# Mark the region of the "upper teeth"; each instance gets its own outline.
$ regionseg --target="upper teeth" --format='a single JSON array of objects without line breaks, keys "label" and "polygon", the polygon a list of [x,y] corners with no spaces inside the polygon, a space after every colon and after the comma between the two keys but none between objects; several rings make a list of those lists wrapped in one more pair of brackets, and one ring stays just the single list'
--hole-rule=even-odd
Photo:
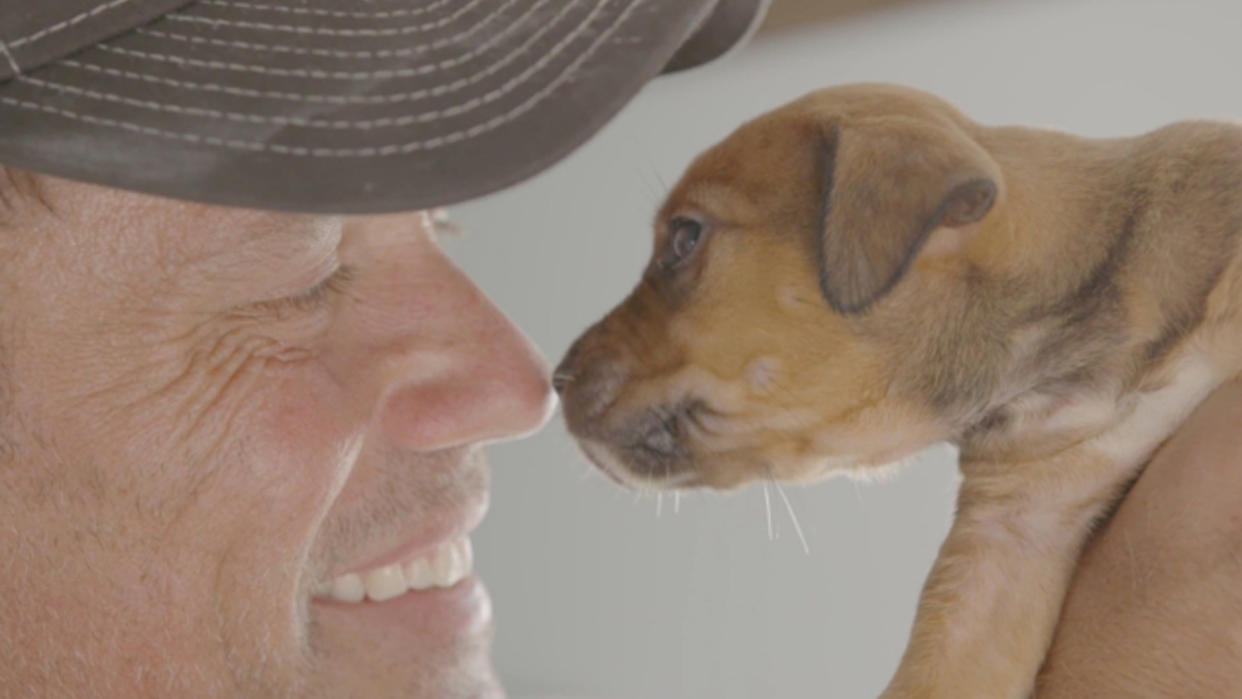
[{"label": "upper teeth", "polygon": [[348,573],[315,585],[312,591],[314,596],[345,602],[361,602],[364,598],[379,602],[399,596],[409,590],[424,590],[434,587],[452,587],[471,573],[473,561],[471,542],[466,536],[409,560],[371,569]]}]

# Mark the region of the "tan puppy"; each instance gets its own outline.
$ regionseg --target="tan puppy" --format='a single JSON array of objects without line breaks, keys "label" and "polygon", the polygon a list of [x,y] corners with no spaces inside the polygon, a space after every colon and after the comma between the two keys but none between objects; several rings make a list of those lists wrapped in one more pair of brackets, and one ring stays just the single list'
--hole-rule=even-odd
[{"label": "tan puppy", "polygon": [[858,85],[819,91],[747,123],[695,161],[656,216],[654,255],[634,293],[575,343],[555,375],[569,427],[588,456],[618,482],[649,487],[733,487],[763,477],[805,481],[884,464],[944,439],[959,446],[963,479],[955,521],[924,588],[909,646],[885,697],[1019,698],[1028,694],[1051,637],[1069,576],[1088,533],[1130,485],[1150,454],[1209,391],[1242,370],[1242,128],[1218,123],[1181,123],[1132,139],[1090,140],[1048,131],[980,126],[934,96],[894,86]]}]

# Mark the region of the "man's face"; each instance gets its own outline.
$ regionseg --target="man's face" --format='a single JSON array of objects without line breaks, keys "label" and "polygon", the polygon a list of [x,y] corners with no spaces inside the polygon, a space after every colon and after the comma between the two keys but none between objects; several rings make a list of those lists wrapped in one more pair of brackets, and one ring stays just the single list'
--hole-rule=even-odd
[{"label": "man's face", "polygon": [[417,564],[448,544],[475,527],[487,505],[488,472],[478,444],[530,432],[545,421],[551,405],[544,363],[531,346],[438,249],[425,215],[338,219],[205,207],[48,179],[39,188],[51,212],[31,197],[14,202],[0,230],[0,367],[0,512],[0,694],[28,695],[475,696],[497,689],[488,658],[491,613],[485,593],[471,574],[449,587],[410,591],[384,601],[342,602],[329,597],[354,595],[350,572],[394,595],[378,569],[390,563]]}]

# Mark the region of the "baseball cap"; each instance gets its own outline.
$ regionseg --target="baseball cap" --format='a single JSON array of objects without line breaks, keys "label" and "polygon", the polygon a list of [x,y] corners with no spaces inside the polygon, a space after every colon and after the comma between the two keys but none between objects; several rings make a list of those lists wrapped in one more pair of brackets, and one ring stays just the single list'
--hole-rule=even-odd
[{"label": "baseball cap", "polygon": [[8,0],[0,14],[0,163],[47,174],[177,198],[225,205],[310,212],[377,213],[448,205],[501,189],[549,167],[592,136],[656,74],[689,68],[721,56],[755,31],[768,0],[38,0]]}]

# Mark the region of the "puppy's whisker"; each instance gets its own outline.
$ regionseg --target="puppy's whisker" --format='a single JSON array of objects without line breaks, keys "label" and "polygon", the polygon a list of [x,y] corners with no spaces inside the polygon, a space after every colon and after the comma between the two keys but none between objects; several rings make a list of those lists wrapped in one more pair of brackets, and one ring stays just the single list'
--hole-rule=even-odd
[{"label": "puppy's whisker", "polygon": [[[664,197],[666,188],[663,190],[657,189],[644,172],[638,171],[638,177],[647,193],[651,198],[653,202],[658,202]],[[653,168],[653,173],[656,177],[659,182],[659,173]]]},{"label": "puppy's whisker", "polygon": [[679,513],[681,490],[674,490],[673,492],[674,514],[678,515]]},{"label": "puppy's whisker", "polygon": [[763,483],[763,490],[766,514],[767,533],[769,541],[774,541],[773,530],[773,523],[770,496],[767,479]]},{"label": "puppy's whisker", "polygon": [[669,186],[662,176],[658,168],[653,170],[657,181],[659,182],[663,190],[666,192],[669,190]]},{"label": "puppy's whisker", "polygon": [[660,517],[662,513],[663,492],[657,492],[656,502],[657,502],[656,512],[656,516]]},{"label": "puppy's whisker", "polygon": [[785,492],[778,482],[774,482],[778,493],[783,500],[796,532],[806,555],[810,556],[809,546],[792,505]]},{"label": "puppy's whisker", "polygon": [[809,546],[792,505],[779,481],[772,477],[771,466],[766,466],[768,477],[776,488],[779,495],[783,501],[802,546],[805,554],[809,556]]}]

